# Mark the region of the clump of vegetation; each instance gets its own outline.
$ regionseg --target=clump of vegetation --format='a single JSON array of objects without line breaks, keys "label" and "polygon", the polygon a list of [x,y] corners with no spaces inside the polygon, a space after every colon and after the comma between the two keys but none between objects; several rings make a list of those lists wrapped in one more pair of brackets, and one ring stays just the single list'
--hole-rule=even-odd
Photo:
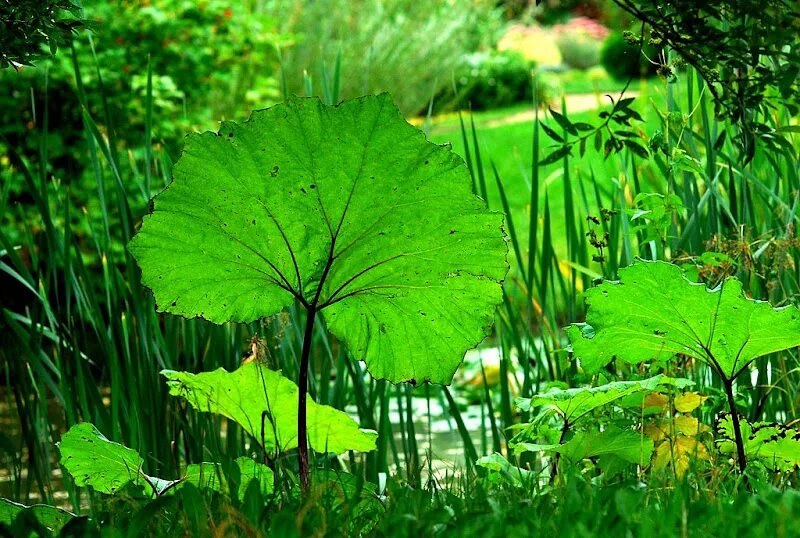
[{"label": "clump of vegetation", "polygon": [[613,32],[603,41],[600,53],[600,62],[610,75],[619,80],[627,80],[655,75],[658,67],[659,57],[658,50],[652,46],[642,47],[628,40],[623,32]]}]

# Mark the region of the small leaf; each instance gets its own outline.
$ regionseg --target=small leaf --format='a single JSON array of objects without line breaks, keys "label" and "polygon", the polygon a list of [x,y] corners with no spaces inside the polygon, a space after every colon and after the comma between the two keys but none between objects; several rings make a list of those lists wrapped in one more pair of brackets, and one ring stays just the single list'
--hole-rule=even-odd
[{"label": "small leaf", "polygon": [[690,413],[699,407],[708,397],[695,392],[685,392],[676,397],[674,403],[675,409],[682,413]]},{"label": "small leaf", "polygon": [[129,483],[147,485],[146,475],[140,471],[144,462],[140,455],[134,450],[109,440],[99,432],[95,426],[89,423],[80,423],[75,425],[64,435],[58,445],[61,456],[60,463],[69,473],[78,487],[89,486],[100,493],[113,494]]},{"label": "small leaf", "polygon": [[631,152],[640,157],[647,160],[650,156],[646,148],[642,145],[632,140],[626,139],[623,141],[626,147],[631,150]]},{"label": "small leaf", "polygon": [[628,109],[633,102],[635,101],[635,97],[627,97],[629,98],[624,98],[620,100],[615,104],[614,109],[615,111],[619,111]]},{"label": "small leaf", "polygon": [[565,145],[555,150],[539,162],[539,166],[543,166],[551,164],[556,162],[561,159],[570,154],[571,150],[571,146]]},{"label": "small leaf", "polygon": [[656,448],[652,463],[653,470],[662,471],[673,466],[677,477],[683,477],[691,465],[692,460],[709,460],[710,458],[708,451],[704,444],[696,438],[692,437],[679,436],[672,441],[667,440],[659,444]]},{"label": "small leaf", "polygon": [[595,128],[594,126],[588,123],[582,122],[577,122],[573,123],[573,125],[577,130],[586,132],[594,130]]},{"label": "small leaf", "polygon": [[[283,452],[297,447],[297,403],[299,390],[296,384],[282,375],[252,361],[230,373],[221,368],[211,372],[196,374],[166,370],[161,372],[167,379],[171,395],[183,397],[196,410],[220,414],[234,420],[263,445],[265,450]],[[349,450],[370,451],[375,449],[376,432],[369,430],[360,430],[356,422],[345,413],[329,406],[317,404],[309,396],[307,400],[307,415],[309,443],[313,449],[319,452],[343,453]]]},{"label": "small leaf", "polygon": [[640,433],[633,431],[611,429],[602,432],[590,433],[578,432],[570,441],[555,449],[572,461],[578,461],[584,458],[611,455],[618,457],[631,464],[642,464],[650,461],[653,450],[653,441]]},{"label": "small leaf", "polygon": [[[243,500],[245,491],[252,480],[257,480],[263,494],[268,495],[274,490],[274,473],[270,468],[247,457],[240,457],[234,460],[239,472],[238,498]],[[181,485],[189,483],[201,488],[209,489],[227,494],[230,490],[220,464],[204,462],[199,464],[191,464],[187,466],[184,479],[181,481]]]},{"label": "small leaf", "polygon": [[560,143],[564,143],[564,138],[544,123],[540,123],[541,127],[548,136],[555,141]]},{"label": "small leaf", "polygon": [[569,120],[566,116],[550,108],[550,112],[553,117],[556,121],[564,130],[573,135],[577,134],[577,130],[575,126]]},{"label": "small leaf", "polygon": [[660,386],[671,386],[682,387],[693,382],[684,379],[672,378],[662,375],[658,375],[641,381],[629,381],[615,382],[595,387],[584,387],[565,389],[556,388],[530,398],[518,398],[516,402],[518,407],[524,412],[539,407],[549,408],[555,411],[568,422],[572,424],[583,416],[593,411],[630,395],[641,392],[653,393]]},{"label": "small leaf", "polygon": [[517,487],[523,487],[529,485],[536,475],[532,471],[518,467],[512,464],[503,456],[497,453],[479,458],[476,462],[476,465],[490,471],[489,476],[491,481],[497,482],[500,481],[507,482]]}]

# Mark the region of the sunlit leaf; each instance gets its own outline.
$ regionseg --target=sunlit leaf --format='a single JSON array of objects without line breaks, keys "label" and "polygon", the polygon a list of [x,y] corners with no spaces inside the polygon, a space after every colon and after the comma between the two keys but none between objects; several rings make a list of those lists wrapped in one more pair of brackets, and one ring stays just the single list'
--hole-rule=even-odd
[{"label": "sunlit leaf", "polygon": [[63,435],[61,441],[58,445],[61,456],[60,463],[69,473],[77,486],[84,487],[89,486],[100,493],[113,494],[131,482],[150,487],[147,477],[141,470],[144,459],[134,450],[109,440],[99,432],[95,426],[89,423],[81,423],[75,425]]},{"label": "sunlit leaf", "polygon": [[[196,410],[220,414],[236,421],[269,451],[286,451],[297,446],[297,405],[299,389],[296,384],[279,373],[252,361],[231,372],[220,368],[212,372],[196,374],[166,370],[161,372],[167,379],[171,395],[184,397]],[[359,429],[358,424],[345,413],[329,406],[316,404],[309,395],[307,402],[308,437],[311,447],[319,452],[343,453],[349,450],[368,451],[375,449],[376,432]]]},{"label": "sunlit leaf", "polygon": [[530,398],[519,398],[515,401],[522,411],[528,411],[537,407],[544,407],[554,410],[568,422],[573,423],[587,413],[623,398],[641,392],[651,392],[662,386],[673,386],[679,388],[692,384],[692,382],[684,379],[672,378],[662,375],[658,375],[644,380],[615,382],[595,387],[583,387],[567,389],[553,389]]},{"label": "sunlit leaf", "polygon": [[219,322],[248,322],[271,316],[298,302],[321,314],[328,329],[347,346],[351,359],[364,361],[373,376],[399,381],[449,383],[466,350],[475,346],[490,332],[496,306],[502,301],[502,281],[508,269],[502,214],[488,211],[483,201],[473,195],[469,170],[450,148],[428,142],[420,131],[406,122],[386,93],[328,106],[315,98],[297,99],[254,113],[246,123],[224,122],[219,133],[190,134],[173,172],[175,181],[155,199],[154,209],[128,247],[141,266],[143,282],[153,290],[160,311]]},{"label": "sunlit leaf", "polygon": [[704,285],[693,283],[684,278],[680,268],[667,262],[640,262],[619,271],[619,282],[606,281],[586,292],[587,313],[586,326],[573,325],[567,329],[574,354],[586,370],[595,371],[617,358],[632,364],[655,359],[666,359],[676,354],[682,354],[704,361],[725,379],[734,379],[753,360],[763,355],[800,346],[800,311],[793,306],[775,310],[769,303],[750,300],[743,296],[741,282],[731,277],[714,290],[708,290]]},{"label": "sunlit leaf", "polygon": [[674,404],[676,410],[682,413],[690,413],[699,407],[708,397],[695,392],[685,392],[675,397]]}]

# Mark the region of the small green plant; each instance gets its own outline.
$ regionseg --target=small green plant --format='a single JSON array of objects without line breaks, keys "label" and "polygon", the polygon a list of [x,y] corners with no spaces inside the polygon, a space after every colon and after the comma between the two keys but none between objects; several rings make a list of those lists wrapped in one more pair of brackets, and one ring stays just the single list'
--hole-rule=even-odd
[{"label": "small green plant", "polygon": [[641,261],[619,271],[619,282],[606,281],[586,292],[588,310],[585,324],[574,324],[567,329],[574,356],[585,370],[594,372],[616,359],[632,364],[648,361],[665,361],[677,355],[694,358],[706,364],[721,380],[729,407],[739,469],[743,473],[748,460],[735,401],[734,383],[758,357],[800,346],[800,311],[793,306],[775,310],[769,303],[750,300],[743,296],[741,283],[736,278],[726,278],[716,289],[708,290],[705,285],[691,282],[684,277],[679,266],[663,262],[645,262]]},{"label": "small green plant", "polygon": [[[643,396],[668,387],[682,388],[692,384],[689,380],[672,378],[662,375],[658,375],[641,381],[620,381],[594,387],[581,387],[568,389],[554,388],[530,398],[517,398],[517,405],[524,413],[540,407],[541,411],[538,421],[518,426],[521,430],[512,441],[512,445],[517,453],[530,452],[555,452],[551,468],[551,479],[557,476],[559,457],[563,454],[573,461],[594,456],[604,456],[608,458],[618,458],[625,462],[642,464],[648,461],[653,450],[653,443],[630,429],[610,429],[600,432],[578,432],[568,439],[576,423],[593,412],[637,395]],[[533,442],[540,434],[539,422],[543,419],[546,415],[556,414],[561,421],[560,431],[557,443],[543,444]]]},{"label": "small green plant", "polygon": [[[449,383],[466,350],[478,344],[491,330],[495,308],[502,298],[502,281],[508,269],[501,214],[486,211],[484,202],[472,194],[469,174],[463,162],[447,148],[427,142],[421,132],[405,122],[387,93],[328,106],[317,99],[291,99],[286,103],[255,113],[245,124],[223,123],[220,132],[191,135],[174,170],[174,183],[156,198],[154,209],[128,247],[142,268],[142,281],[153,290],[159,310],[188,317],[198,316],[214,322],[249,322],[277,314],[295,304],[307,313],[300,361],[296,435],[301,485],[305,491],[309,483],[307,393],[311,344],[319,314],[330,332],[344,343],[354,360],[363,360],[372,375],[398,383]],[[260,409],[249,427],[263,423]]]}]

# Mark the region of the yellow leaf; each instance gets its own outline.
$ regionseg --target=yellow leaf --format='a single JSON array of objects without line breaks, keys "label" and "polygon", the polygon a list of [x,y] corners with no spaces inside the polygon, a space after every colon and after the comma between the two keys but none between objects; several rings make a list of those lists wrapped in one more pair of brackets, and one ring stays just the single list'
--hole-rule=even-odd
[{"label": "yellow leaf", "polygon": [[676,476],[682,477],[689,468],[693,458],[696,460],[709,460],[709,454],[704,444],[692,437],[678,436],[672,443],[668,440],[663,442],[656,448],[652,464],[653,469],[659,471],[663,470],[673,464]]},{"label": "yellow leaf", "polygon": [[675,398],[674,404],[676,409],[677,410],[682,413],[690,413],[700,406],[708,397],[695,392],[685,392]]},{"label": "yellow leaf", "polygon": [[690,416],[682,415],[674,418],[674,428],[676,432],[688,436],[695,436],[702,432],[708,431],[709,427],[704,424],[702,424],[695,418]]},{"label": "yellow leaf", "polygon": [[660,441],[666,437],[666,433],[662,427],[658,424],[652,422],[645,425],[644,430],[643,429],[644,434],[655,442]]},{"label": "yellow leaf", "polygon": [[645,397],[643,403],[643,409],[656,408],[666,408],[669,401],[668,396],[662,393],[656,392],[652,392]]}]

